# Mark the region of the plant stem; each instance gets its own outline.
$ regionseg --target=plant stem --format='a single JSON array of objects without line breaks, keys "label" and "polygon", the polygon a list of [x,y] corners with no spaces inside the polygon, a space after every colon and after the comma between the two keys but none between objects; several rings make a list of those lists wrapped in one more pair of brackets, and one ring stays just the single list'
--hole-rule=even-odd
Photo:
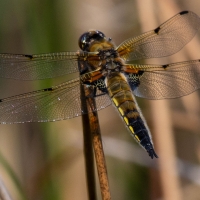
[{"label": "plant stem", "polygon": [[[82,108],[86,109],[86,105],[87,107],[87,114],[83,115],[82,121],[84,122],[83,127],[83,131],[87,131],[88,133],[83,132],[85,136],[84,141],[86,140],[91,141],[91,137],[92,137],[92,141],[90,145],[89,146],[93,144],[93,147],[95,155],[97,169],[99,180],[101,191],[102,199],[105,200],[110,200],[111,198],[109,187],[105,158],[103,148],[101,137],[100,128],[98,118],[98,114],[96,110],[96,106],[95,99],[89,96],[94,93],[93,92],[93,88],[82,85],[81,88],[81,97],[85,97],[83,98],[82,99]],[[92,164],[91,166],[87,164],[86,164],[89,169],[86,169],[86,173],[94,173],[94,169],[90,169],[90,167],[94,165]],[[90,154],[86,153],[87,152],[89,151],[85,150],[85,156],[86,157],[90,156],[89,155],[93,157],[92,153],[90,151]],[[87,160],[91,162],[92,162],[93,158],[85,158]],[[88,187],[90,187],[89,180],[87,180],[88,184]],[[86,110],[82,110],[85,113]],[[87,178],[89,178],[89,175],[87,175]],[[88,189],[88,193],[89,191],[91,189]],[[84,89],[84,94],[83,92]],[[89,124],[84,124],[87,123]]]}]

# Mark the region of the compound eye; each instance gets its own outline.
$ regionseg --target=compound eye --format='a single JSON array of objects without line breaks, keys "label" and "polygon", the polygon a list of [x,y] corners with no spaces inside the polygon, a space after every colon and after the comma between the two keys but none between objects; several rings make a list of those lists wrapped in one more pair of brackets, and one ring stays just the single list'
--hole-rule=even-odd
[{"label": "compound eye", "polygon": [[89,51],[89,47],[91,43],[91,42],[96,41],[100,41],[104,39],[105,37],[104,33],[101,32],[97,30],[93,31],[90,31],[85,33],[80,36],[79,40],[78,44],[79,42],[79,47],[84,51]]},{"label": "compound eye", "polygon": [[88,42],[88,37],[89,33],[87,32],[83,34],[82,34],[79,39],[78,43],[80,48],[84,51],[85,51],[86,47],[87,49],[89,45]]}]

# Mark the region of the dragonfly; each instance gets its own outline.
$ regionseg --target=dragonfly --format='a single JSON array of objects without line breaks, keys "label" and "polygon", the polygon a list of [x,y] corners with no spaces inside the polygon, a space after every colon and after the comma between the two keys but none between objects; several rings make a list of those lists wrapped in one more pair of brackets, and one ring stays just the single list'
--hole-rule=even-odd
[{"label": "dragonfly", "polygon": [[[82,115],[87,113],[81,108],[80,83],[93,90],[87,97],[94,98],[96,102],[96,111],[103,109],[112,104],[116,107],[120,115],[131,134],[136,140],[147,152],[151,158],[158,157],[154,149],[150,131],[138,106],[136,101],[135,96],[152,100],[176,98],[190,94],[200,88],[200,60],[193,60],[161,65],[153,64],[134,64],[134,60],[165,57],[174,54],[183,48],[195,35],[200,27],[200,18],[194,13],[190,11],[182,11],[165,22],[155,29],[147,32],[135,37],[129,38],[116,47],[111,38],[107,38],[101,31],[95,30],[91,30],[83,34],[79,39],[79,46],[81,50],[72,52],[64,52],[32,55],[18,54],[0,54],[0,77],[4,78],[22,80],[35,80],[48,79],[76,73],[78,77],[52,87],[38,90],[6,98],[0,99],[0,124],[6,124],[32,122],[49,122],[68,119]],[[95,112],[92,108],[86,112]]]}]

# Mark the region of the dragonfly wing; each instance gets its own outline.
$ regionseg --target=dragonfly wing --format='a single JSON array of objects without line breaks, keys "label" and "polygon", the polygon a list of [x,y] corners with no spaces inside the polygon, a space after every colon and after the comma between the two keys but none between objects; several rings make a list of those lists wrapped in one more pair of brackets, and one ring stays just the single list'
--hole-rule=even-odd
[{"label": "dragonfly wing", "polygon": [[97,95],[95,99],[96,101],[96,105],[97,111],[105,108],[111,105],[111,101],[109,96],[107,94],[103,94],[99,89],[96,94]]},{"label": "dragonfly wing", "polygon": [[173,17],[161,25],[157,28],[151,31],[145,33],[137,37],[131,38],[125,41],[116,48],[122,58],[127,61],[140,59],[153,58],[168,56],[172,55],[180,50],[192,39],[200,27],[200,19],[195,13],[188,11],[183,11]]},{"label": "dragonfly wing", "polygon": [[191,93],[200,88],[200,60],[193,60],[189,61],[182,62],[176,63],[165,65],[136,65],[132,66],[135,70],[138,69],[137,73],[130,73],[126,74],[129,83],[135,95],[139,97],[150,99],[161,99],[176,98],[187,95]]},{"label": "dragonfly wing", "polygon": [[34,55],[12,54],[0,54],[0,77],[5,78],[17,79],[24,80],[37,80],[41,79],[52,78],[65,75],[68,74],[74,73],[79,71],[78,68],[78,60],[85,60],[87,56],[87,58],[91,58],[93,55],[92,53],[84,52],[59,52],[61,53],[38,54]]},{"label": "dragonfly wing", "polygon": [[[45,122],[52,121],[63,120],[75,117],[84,114],[81,109],[80,86],[80,79],[74,79],[76,80],[69,81],[54,87],[45,89],[23,94],[7,98],[0,100],[0,123],[4,124],[9,123],[37,122]],[[110,99],[106,95],[102,95],[96,98],[97,110],[103,109],[110,104]]]}]

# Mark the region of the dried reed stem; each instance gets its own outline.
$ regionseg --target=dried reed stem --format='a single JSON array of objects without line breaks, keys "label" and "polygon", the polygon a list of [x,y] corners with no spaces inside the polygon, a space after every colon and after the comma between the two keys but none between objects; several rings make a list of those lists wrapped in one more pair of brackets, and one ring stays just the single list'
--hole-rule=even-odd
[{"label": "dried reed stem", "polygon": [[[102,199],[105,200],[110,200],[111,198],[109,187],[107,172],[105,158],[102,143],[100,130],[98,118],[98,115],[96,111],[96,104],[94,98],[89,98],[88,96],[93,93],[92,88],[91,88],[81,85],[81,86],[82,108],[83,112],[89,114],[84,114],[82,119],[83,123],[84,139],[84,144],[86,145],[84,148],[86,164],[86,170],[88,187],[88,191],[90,199],[94,200],[96,199],[95,182],[94,174],[93,159],[93,154],[92,145],[93,143],[94,154],[95,152],[96,163],[99,180],[101,191]],[[94,112],[89,112],[87,111],[91,110]]]}]

